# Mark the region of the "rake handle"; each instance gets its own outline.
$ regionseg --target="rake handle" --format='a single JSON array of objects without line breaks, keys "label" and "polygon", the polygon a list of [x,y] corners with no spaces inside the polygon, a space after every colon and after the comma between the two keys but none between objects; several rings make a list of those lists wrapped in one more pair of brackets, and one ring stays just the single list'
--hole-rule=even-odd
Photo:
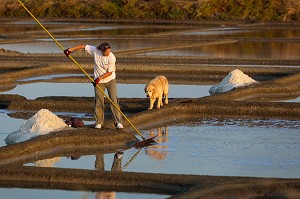
[{"label": "rake handle", "polygon": [[[96,86],[110,102],[118,111],[127,121],[136,132],[140,135],[143,140],[145,140],[145,139],[140,132],[132,123],[127,117],[120,109],[110,98],[99,86],[100,85],[96,85]],[[31,17],[41,26],[44,30],[52,39],[60,48],[63,52],[64,50],[63,46],[54,38],[54,37],[39,21],[27,8],[20,0],[18,0],[18,1]],[[95,83],[93,78],[90,77],[90,76],[76,60],[70,55],[68,57],[72,60],[83,73],[89,78],[91,82]]]}]

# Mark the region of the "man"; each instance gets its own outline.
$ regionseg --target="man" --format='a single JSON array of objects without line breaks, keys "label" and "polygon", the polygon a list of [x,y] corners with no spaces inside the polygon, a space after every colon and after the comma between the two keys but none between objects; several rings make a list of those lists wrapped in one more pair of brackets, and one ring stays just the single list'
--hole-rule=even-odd
[{"label": "man", "polygon": [[[97,47],[89,45],[81,45],[70,48],[64,50],[65,55],[68,56],[73,52],[80,49],[83,49],[90,54],[94,56],[94,78],[95,85],[94,83],[95,89],[94,87],[95,93],[95,108],[94,113],[96,122],[95,123],[95,128],[100,130],[103,125],[104,121],[104,94],[95,86],[98,85],[105,93],[105,89],[107,89],[109,97],[117,107],[119,107],[118,103],[117,90],[115,67],[116,58],[112,52],[110,46],[107,42],[103,42]],[[114,117],[115,123],[116,128],[119,129],[123,128],[122,122],[122,118],[120,113],[111,103],[110,107]]]}]

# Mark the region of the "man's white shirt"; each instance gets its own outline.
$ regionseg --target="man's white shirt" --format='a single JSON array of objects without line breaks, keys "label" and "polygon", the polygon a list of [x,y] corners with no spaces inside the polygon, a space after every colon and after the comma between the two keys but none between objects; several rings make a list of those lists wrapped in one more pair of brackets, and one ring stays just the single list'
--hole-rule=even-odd
[{"label": "man's white shirt", "polygon": [[103,56],[101,51],[96,48],[95,46],[87,45],[85,47],[85,51],[94,56],[94,64],[95,62],[94,69],[94,79],[98,78],[99,77],[108,72],[112,72],[113,73],[109,76],[103,79],[101,79],[99,83],[106,83],[116,78],[115,70],[116,70],[115,66],[116,58],[112,52],[107,56]]}]

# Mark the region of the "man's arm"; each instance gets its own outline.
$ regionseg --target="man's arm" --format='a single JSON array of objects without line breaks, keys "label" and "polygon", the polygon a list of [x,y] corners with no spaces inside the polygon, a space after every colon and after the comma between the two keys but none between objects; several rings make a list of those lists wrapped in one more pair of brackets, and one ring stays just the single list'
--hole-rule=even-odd
[{"label": "man's arm", "polygon": [[108,72],[106,73],[105,73],[101,76],[97,78],[102,79],[103,79],[111,75],[113,72]]},{"label": "man's arm", "polygon": [[100,80],[105,78],[111,75],[113,72],[108,72],[99,77],[95,79],[93,85],[96,86],[99,82]]},{"label": "man's arm", "polygon": [[69,48],[67,49],[71,52],[81,49],[85,49],[86,45],[77,45],[79,46],[75,46],[71,48]]},{"label": "man's arm", "polygon": [[85,49],[86,45],[77,45],[79,46],[75,46],[71,48],[69,48],[64,50],[64,54],[68,57],[73,51],[81,49]]}]

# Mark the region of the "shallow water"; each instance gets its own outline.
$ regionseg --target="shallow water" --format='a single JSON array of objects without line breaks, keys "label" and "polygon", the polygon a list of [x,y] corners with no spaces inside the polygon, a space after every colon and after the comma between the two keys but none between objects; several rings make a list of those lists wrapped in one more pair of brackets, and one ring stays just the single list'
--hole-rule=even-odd
[{"label": "shallow water", "polygon": [[296,97],[298,98],[282,101],[285,102],[295,102],[300,103],[300,97]]},{"label": "shallow water", "polygon": [[151,52],[141,53],[138,55],[145,55],[149,56],[153,55],[160,56],[197,56],[204,57],[227,58],[251,58],[255,59],[260,58],[288,59],[300,59],[299,50],[300,52],[300,43],[286,42],[234,42],[236,43],[219,44],[187,48],[175,50],[171,50]]},{"label": "shallow water", "polygon": [[[19,198],[26,199],[40,198],[47,199],[56,199],[60,198],[69,199],[93,199],[97,198],[102,199],[106,198],[129,199],[141,199],[139,198],[148,199],[159,199],[166,198],[170,197],[168,195],[146,194],[129,193],[121,192],[95,192],[73,191],[51,190],[26,189],[17,188],[9,189],[8,189],[0,188],[0,191],[1,197],[5,198],[14,199],[21,199]],[[109,196],[111,197],[106,197]]]},{"label": "shallow water", "polygon": [[7,135],[13,132],[18,130],[26,121],[27,120],[12,118],[8,116],[6,111],[0,109],[0,124],[1,128],[0,131],[0,147],[6,145],[4,141]]},{"label": "shallow water", "polygon": [[[194,47],[190,47],[171,50],[148,52],[136,54],[138,55],[157,56],[191,56],[204,57],[227,58],[262,58],[285,59],[300,59],[299,50],[300,52],[300,43],[292,42],[269,42],[258,41],[254,42],[239,42],[223,44],[218,44]],[[24,53],[62,53],[62,51],[53,41],[43,41],[39,40],[24,43],[0,44],[0,48],[17,51]],[[110,43],[114,51],[129,49],[135,49],[159,47],[168,45],[169,41],[160,40],[155,42],[136,39],[135,40],[127,39],[118,40],[107,38],[102,38],[106,41]],[[70,39],[58,39],[61,45],[65,48],[82,44],[97,45],[99,44],[99,39],[93,38],[88,38],[78,39],[72,38]]]},{"label": "shallow water", "polygon": [[[133,148],[125,151],[120,170],[131,172],[164,173],[175,174],[187,174],[225,176],[245,176],[287,178],[300,178],[300,136],[299,132],[300,126],[300,121],[276,120],[255,120],[229,119],[221,121],[217,119],[208,119],[193,123],[151,129],[141,131],[144,137],[151,137],[157,134],[156,140],[159,144],[137,150]],[[103,166],[104,171],[111,171],[114,159],[112,154],[97,154],[78,157],[55,157],[45,160],[24,164],[27,166],[43,166],[61,168],[90,169],[98,169]],[[10,189],[0,188],[0,195],[9,198],[41,198],[45,195],[48,195],[44,198],[81,198],[85,196],[88,198],[94,198],[97,193],[90,192],[51,190],[25,189]],[[3,140],[10,131],[16,130],[26,121],[10,118],[4,113],[0,113],[0,125],[5,127],[6,131],[1,130],[0,136],[2,147],[4,143]],[[166,198],[166,195],[158,195],[127,193],[121,193],[117,192],[117,198]]]},{"label": "shallow water", "polygon": [[[0,48],[3,48],[9,50],[18,51],[24,53],[62,53],[62,51],[53,41],[46,39],[42,40],[38,40],[21,43],[4,44],[0,44]],[[146,42],[142,40],[137,39],[133,40],[129,39],[125,39],[116,41],[115,39],[107,38],[102,37],[101,40],[104,41],[109,42],[113,50],[113,51],[131,49],[137,49],[151,47],[155,47],[168,44],[164,41],[158,42]],[[85,44],[94,45],[96,46],[99,45],[99,38],[90,37],[92,38],[70,38],[66,39],[62,38],[56,38],[59,42],[64,48],[68,48],[73,46]]]},{"label": "shallow water", "polygon": [[[124,156],[122,160],[122,170],[136,172],[165,173],[209,175],[236,176],[274,177],[291,178],[300,178],[300,136],[299,132],[300,126],[300,121],[294,120],[260,120],[226,119],[222,120],[214,119],[207,119],[194,123],[155,128],[141,131],[144,137],[151,137],[158,134],[157,140],[158,144],[138,150],[134,148],[124,151]],[[38,164],[66,168],[95,169],[96,160],[100,157],[104,157],[104,169],[110,171],[113,161],[114,154],[97,154],[93,155],[83,156],[73,161],[70,157],[60,157],[49,159]],[[25,120],[12,118],[8,117],[5,110],[0,110],[0,125],[2,126],[0,134],[1,146],[5,146],[4,139],[10,133],[18,129],[24,124]],[[36,164],[29,163],[25,165],[32,166]]]},{"label": "shallow water", "polygon": [[299,38],[300,36],[300,29],[298,28],[279,29],[279,28],[275,29],[257,30],[251,30],[243,29],[242,27],[238,28],[222,27],[216,27],[218,28],[213,28],[198,30],[188,32],[184,32],[181,34],[186,35],[204,36],[211,35],[220,35],[230,37],[251,38],[283,38],[288,39]]},{"label": "shallow water", "polygon": [[[91,83],[32,83],[28,84],[19,85],[11,91],[3,92],[0,94],[16,94],[21,95],[29,99],[35,99],[39,97],[50,96],[75,96],[94,97],[94,88]],[[211,86],[207,85],[175,85],[169,84],[170,89],[169,98],[196,98],[210,95],[209,94],[208,91]],[[144,91],[145,84],[117,84],[119,98],[146,98]]]},{"label": "shallow water", "polygon": [[[186,25],[167,23],[146,23],[116,22],[108,22],[104,23],[94,22],[71,22],[49,21],[45,22],[41,20],[40,22],[51,32],[55,35],[64,35],[65,37],[66,31],[68,35],[142,35],[155,33],[160,32],[174,31],[190,29],[196,28],[194,25]],[[40,26],[33,20],[28,20],[30,21],[12,22],[3,23],[0,32],[4,34],[8,34],[16,32],[20,32],[35,31],[42,30]],[[205,28],[217,26],[212,24],[203,24],[197,28]]]},{"label": "shallow water", "polygon": [[[122,160],[122,171],[158,173],[183,174],[209,175],[232,176],[248,176],[265,177],[300,178],[300,136],[299,131],[300,125],[299,121],[270,121],[230,120],[221,122],[208,120],[198,123],[158,128],[142,132],[145,137],[149,137],[158,134],[157,141],[160,144],[140,149],[142,150],[132,149],[124,151],[124,156]],[[95,165],[104,157],[104,169],[109,172],[113,163],[113,154],[97,154],[86,156],[78,157],[72,160],[70,157],[61,157],[46,160],[46,165],[64,168],[74,168],[95,169]],[[29,163],[28,166],[32,166],[36,164]]]},{"label": "shallow water", "polygon": [[[281,42],[282,39],[295,39],[300,38],[300,28],[284,28],[263,29],[259,30],[240,27],[216,25],[201,25],[197,26],[185,25],[160,24],[108,23],[86,23],[80,24],[75,22],[71,23],[59,22],[53,22],[45,22],[47,27],[61,44],[65,48],[83,44],[98,45],[100,38],[110,43],[114,51],[121,50],[146,48],[151,47],[169,46],[171,41],[158,39],[152,40],[121,37],[115,39],[111,36],[128,36],[154,34],[158,33],[187,36],[204,37],[219,36],[225,38],[232,38],[281,39],[277,42],[271,41],[239,42],[228,44],[212,45],[206,46],[163,51],[152,52],[139,54],[140,55],[182,56],[193,56],[223,58],[265,58],[288,59],[299,59],[300,44],[297,42]],[[20,33],[24,32],[25,35],[33,32],[34,34],[41,35],[42,29],[33,21],[13,23],[5,23],[0,33],[4,35],[0,48],[19,51],[25,53],[62,53],[61,49],[44,33],[45,37],[37,39],[32,38],[25,42],[15,43],[5,43],[5,35]],[[195,41],[191,41],[191,44],[195,44]],[[68,37],[65,37],[67,33]]]},{"label": "shallow water", "polygon": [[[169,45],[168,41],[156,39],[151,41],[132,38],[119,38],[121,39],[112,38],[112,36],[123,36],[142,35],[160,33],[170,31],[185,30],[187,27],[192,28],[194,27],[186,26],[167,24],[148,24],[114,23],[85,23],[81,24],[74,22],[75,23],[52,22],[41,22],[46,24],[46,27],[49,31],[64,48],[68,48],[72,46],[86,44],[95,45],[99,45],[99,42],[106,41],[110,43],[114,51],[119,50],[135,49],[151,47],[156,47],[164,45]],[[11,23],[6,23],[0,31],[4,36],[0,48],[17,51],[24,53],[62,53],[62,51],[42,29],[35,22],[27,21],[29,22]],[[46,37],[37,39],[27,37],[27,42],[11,43],[8,40],[5,44],[5,35],[11,36],[11,34],[17,34],[20,33],[24,33],[24,35],[31,33],[41,36],[41,35]],[[68,37],[65,37],[67,33]]]},{"label": "shallow water", "polygon": [[295,28],[288,28],[282,29],[277,28],[271,29],[261,30],[247,31],[235,33],[230,36],[233,36],[243,37],[250,38],[248,37],[259,38],[281,38],[288,39],[299,38],[300,36],[300,29],[297,27],[293,27]]}]

